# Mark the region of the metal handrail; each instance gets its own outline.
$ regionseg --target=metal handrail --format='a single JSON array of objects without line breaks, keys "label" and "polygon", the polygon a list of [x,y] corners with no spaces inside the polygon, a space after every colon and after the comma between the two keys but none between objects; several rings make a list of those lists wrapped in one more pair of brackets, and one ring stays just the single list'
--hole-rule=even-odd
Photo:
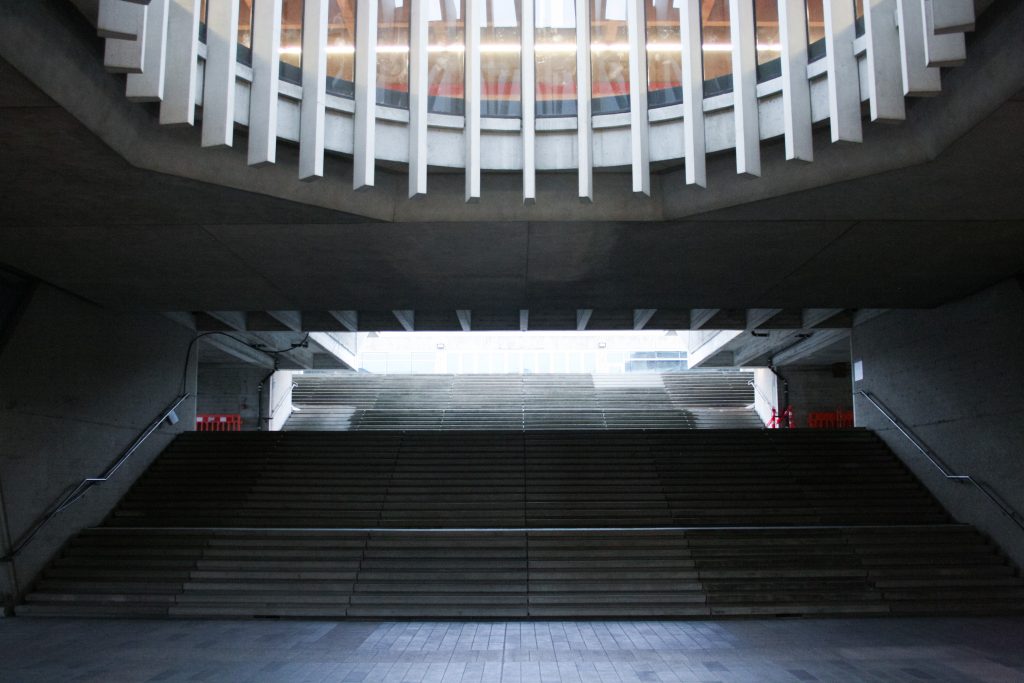
[{"label": "metal handrail", "polygon": [[754,380],[748,380],[747,385],[754,389],[755,393],[761,396],[761,398],[765,401],[770,405],[774,402],[762,391],[757,386]]},{"label": "metal handrail", "polygon": [[957,474],[947,465],[916,436],[910,428],[906,425],[879,399],[869,392],[859,389],[856,393],[864,397],[906,437],[925,457],[932,466],[939,471],[945,479],[957,482],[970,484],[980,491],[994,504],[1017,526],[1024,532],[1024,518],[1010,504],[1005,501],[986,484],[979,482],[969,475]]},{"label": "metal handrail", "polygon": [[192,396],[188,391],[180,395],[156,418],[151,422],[119,456],[115,462],[102,474],[98,476],[85,478],[67,494],[56,503],[11,549],[7,554],[0,558],[1,562],[10,562],[41,530],[50,521],[77,501],[93,486],[108,481],[138,449],[183,402]]}]

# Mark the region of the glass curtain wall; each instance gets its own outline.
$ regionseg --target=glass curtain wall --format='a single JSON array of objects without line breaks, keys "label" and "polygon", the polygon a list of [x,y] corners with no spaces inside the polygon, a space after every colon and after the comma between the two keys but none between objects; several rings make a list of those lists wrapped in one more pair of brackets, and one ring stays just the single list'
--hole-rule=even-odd
[{"label": "glass curtain wall", "polygon": [[240,0],[239,11],[238,37],[237,60],[242,63],[248,66],[252,66],[252,33],[253,11],[253,0]]},{"label": "glass curtain wall", "polygon": [[865,34],[864,2],[864,0],[854,0],[855,14],[855,35],[860,36]]},{"label": "glass curtain wall", "polygon": [[823,0],[807,0],[807,32],[809,48],[809,60],[813,61],[825,56],[825,41]]},{"label": "glass curtain wall", "polygon": [[702,28],[702,47],[704,62],[704,92],[707,97],[732,91],[732,46],[731,42],[729,6],[728,0],[702,0],[701,6]]},{"label": "glass curtain wall", "polygon": [[626,0],[590,0],[591,20],[592,111],[594,115],[627,112],[630,108],[629,93],[630,85],[628,31],[626,17]]},{"label": "glass curtain wall", "polygon": [[519,117],[521,113],[521,7],[520,0],[476,0],[482,3],[484,11],[481,21],[480,48],[481,54],[481,86],[482,92],[481,117]]},{"label": "glass curtain wall", "polygon": [[407,109],[409,105],[409,59],[410,37],[410,7],[412,0],[378,0],[378,30],[376,54],[377,61],[376,76],[376,102],[381,105]]},{"label": "glass curtain wall", "polygon": [[464,73],[465,51],[464,0],[406,0],[427,2],[428,38],[428,111],[441,114],[464,115]]},{"label": "glass curtain wall", "polygon": [[679,0],[645,0],[646,10],[648,94],[648,106],[652,108],[681,103],[683,99],[682,88],[682,65]]},{"label": "glass curtain wall", "polygon": [[573,116],[577,114],[576,27],[574,0],[537,0],[535,6],[536,114],[541,117]]},{"label": "glass curtain wall", "polygon": [[301,84],[301,55],[303,11],[303,0],[283,0],[280,45],[280,66],[279,70],[281,80],[296,84]]},{"label": "glass curtain wall", "polygon": [[347,98],[354,98],[354,76],[356,13],[356,0],[330,0],[328,10],[327,49],[327,92]]},{"label": "glass curtain wall", "polygon": [[778,7],[777,0],[755,0],[754,9],[756,32],[757,77],[759,82],[770,80],[781,76],[781,52]]}]

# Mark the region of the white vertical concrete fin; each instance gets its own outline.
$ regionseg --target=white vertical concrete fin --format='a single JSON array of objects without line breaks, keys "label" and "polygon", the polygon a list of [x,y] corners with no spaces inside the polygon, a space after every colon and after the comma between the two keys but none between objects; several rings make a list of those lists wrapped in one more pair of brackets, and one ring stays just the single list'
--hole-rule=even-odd
[{"label": "white vertical concrete fin", "polygon": [[939,34],[935,32],[934,17],[934,4],[932,0],[922,0],[924,13],[925,55],[927,67],[945,67],[961,65],[966,59],[966,49],[965,38],[962,33]]},{"label": "white vertical concrete fin", "polygon": [[823,0],[825,30],[827,79],[831,137],[832,142],[861,142],[863,138],[860,99],[859,70],[854,50],[855,30],[855,17],[853,4],[847,0]]},{"label": "white vertical concrete fin", "polygon": [[109,71],[118,73],[141,74],[145,67],[146,29],[146,21],[148,13],[148,6],[123,2],[116,0],[116,9],[108,9],[108,15],[116,15],[119,22],[123,22],[126,27],[130,27],[134,36],[129,38],[107,38],[104,47],[104,66]]},{"label": "white vertical concrete fin", "polygon": [[761,174],[759,125],[758,116],[756,58],[756,31],[753,4],[750,0],[729,0],[732,50],[733,108],[735,127],[736,168],[738,174],[757,176]]},{"label": "white vertical concrete fin", "polygon": [[465,202],[474,202],[480,199],[481,175],[481,155],[480,151],[481,137],[481,58],[480,41],[482,0],[466,0],[464,21],[465,33],[464,133],[465,153]]},{"label": "white vertical concrete fin", "polygon": [[897,0],[901,62],[901,70],[904,95],[938,95],[941,90],[941,77],[939,69],[926,67],[925,40],[925,23],[923,17],[923,7],[920,0]]},{"label": "white vertical concrete fin", "polygon": [[533,203],[536,199],[536,162],[535,139],[536,104],[536,73],[534,49],[534,3],[530,0],[524,0],[521,5],[521,89],[521,135],[523,166],[522,170],[523,196],[524,203]]},{"label": "white vertical concrete fin", "polygon": [[248,157],[248,164],[253,165],[276,162],[278,106],[278,94],[282,0],[257,0],[254,5],[252,47],[252,62],[253,78],[250,99]]},{"label": "white vertical concrete fin", "polygon": [[627,6],[626,15],[629,47],[630,119],[631,134],[630,138],[632,177],[632,190],[635,194],[651,195],[649,152],[649,127],[647,97],[647,65],[646,40],[645,0],[626,0]]},{"label": "white vertical concrete fin", "polygon": [[374,186],[375,157],[376,91],[376,55],[378,4],[377,0],[358,0],[356,15],[355,94],[353,157],[353,189],[370,187]]},{"label": "white vertical concrete fin", "polygon": [[143,18],[144,14],[140,14],[138,5],[118,0],[99,0],[97,16],[97,34],[103,38],[133,41],[139,38],[143,33]]},{"label": "white vertical concrete fin", "polygon": [[683,83],[685,173],[686,183],[703,187],[707,187],[705,125],[703,106],[703,61],[700,3],[688,0],[681,8],[682,79]]},{"label": "white vertical concrete fin", "polygon": [[126,94],[129,99],[135,101],[159,101],[163,98],[166,68],[165,62],[168,7],[168,0],[151,0],[147,11],[144,63],[145,68],[141,74],[131,74],[127,75]]},{"label": "white vertical concrete fin", "polygon": [[973,31],[975,27],[975,11],[974,0],[931,0],[925,0],[932,6],[934,31],[937,35],[960,33],[967,31]]},{"label": "white vertical concrete fin", "polygon": [[160,109],[160,124],[194,124],[197,85],[196,81],[200,0],[169,0],[166,57],[165,90]]},{"label": "white vertical concrete fin", "polygon": [[428,17],[427,8],[423,2],[412,2],[410,9],[409,119],[409,185],[408,196],[411,198],[425,195],[427,191],[428,143]]},{"label": "white vertical concrete fin", "polygon": [[813,161],[813,155],[810,86],[807,76],[808,52],[805,0],[779,0],[778,9],[780,40],[782,49],[781,63],[786,159],[791,160]]},{"label": "white vertical concrete fin", "polygon": [[204,76],[202,133],[202,147],[233,145],[237,40],[239,17],[239,0],[207,0],[207,55]]},{"label": "white vertical concrete fin", "polygon": [[326,47],[328,12],[328,0],[305,0],[303,12],[302,50],[302,98],[300,112],[299,155],[299,179],[311,179],[323,176],[325,135],[326,73]]},{"label": "white vertical concrete fin", "polygon": [[901,121],[905,119],[905,106],[901,73],[899,67],[901,57],[897,24],[896,0],[864,0],[864,19],[867,50],[867,85],[871,120],[887,122]]},{"label": "white vertical concrete fin", "polygon": [[592,110],[591,39],[590,0],[576,0],[577,76],[577,156],[578,178],[578,197],[586,201],[593,201],[593,177]]}]

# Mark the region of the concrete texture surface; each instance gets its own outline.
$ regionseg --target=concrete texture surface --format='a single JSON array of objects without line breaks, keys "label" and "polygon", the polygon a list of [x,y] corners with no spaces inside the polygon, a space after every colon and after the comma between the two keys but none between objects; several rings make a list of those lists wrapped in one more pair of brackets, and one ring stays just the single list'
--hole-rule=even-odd
[{"label": "concrete texture surface", "polygon": [[[3,504],[0,517],[10,542],[16,542],[52,504],[83,479],[102,473],[150,422],[180,394],[186,350],[193,332],[155,313],[114,313],[48,286],[38,286],[0,356],[0,484]],[[110,482],[95,487],[68,511],[57,516],[18,557],[10,573],[7,565],[0,565],[0,594],[10,594],[26,588],[22,580],[35,574],[63,543],[81,528],[98,524],[146,467],[177,433],[191,428],[195,413],[193,400],[181,405],[178,426],[163,425]],[[187,390],[194,392],[194,357]]]},{"label": "concrete texture surface", "polygon": [[[878,397],[958,474],[969,474],[988,484],[1018,511],[1024,511],[1024,389],[1024,288],[1016,277],[974,295],[930,311],[893,311],[855,327],[852,332],[853,359],[863,361],[864,379],[854,383],[854,391],[866,390]],[[1024,564],[1024,533],[973,487],[944,480],[915,447],[863,398],[855,393],[856,424],[876,431],[958,520],[971,523],[992,536],[1019,565]]]}]

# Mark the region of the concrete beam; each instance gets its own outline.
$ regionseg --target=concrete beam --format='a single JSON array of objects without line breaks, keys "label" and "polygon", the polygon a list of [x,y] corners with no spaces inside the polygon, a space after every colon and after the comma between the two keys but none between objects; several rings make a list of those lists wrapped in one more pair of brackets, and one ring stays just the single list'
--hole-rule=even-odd
[{"label": "concrete beam", "polygon": [[322,348],[326,353],[339,361],[349,368],[354,369],[359,368],[358,357],[342,344],[329,333],[323,332],[311,332],[309,335],[310,341]]},{"label": "concrete beam", "polygon": [[214,334],[202,338],[201,343],[205,343],[214,348],[243,362],[270,369],[274,367],[274,361],[270,356],[224,335]]},{"label": "concrete beam", "polygon": [[803,309],[803,328],[813,328],[825,321],[842,312],[845,309],[831,308],[819,308],[815,309]]},{"label": "concrete beam", "polygon": [[303,329],[301,313],[298,311],[265,311],[268,315],[287,327],[289,329],[295,332],[300,332],[304,331]]},{"label": "concrete beam", "polygon": [[721,309],[692,309],[690,319],[690,330],[699,330],[713,318]]},{"label": "concrete beam", "polygon": [[716,355],[724,351],[724,347],[743,333],[741,330],[720,330],[707,339],[699,343],[697,347],[690,349],[688,353],[688,367],[693,368],[700,367],[705,365]]},{"label": "concrete beam", "polygon": [[358,332],[358,313],[354,310],[340,310],[336,311],[327,311],[333,317],[347,329],[351,332]]},{"label": "concrete beam", "polygon": [[975,24],[974,0],[924,0],[925,4],[932,6],[934,33],[941,34],[960,33],[974,30]]},{"label": "concrete beam", "polygon": [[415,321],[415,310],[393,310],[392,312],[398,321],[407,332],[411,332],[415,331],[414,321]]},{"label": "concrete beam", "polygon": [[748,309],[747,314],[747,329],[756,329],[767,323],[784,309]]},{"label": "concrete beam", "polygon": [[796,363],[833,344],[849,337],[849,330],[836,329],[838,330],[825,330],[814,332],[808,337],[788,348],[772,356],[772,365],[779,366]]},{"label": "concrete beam", "polygon": [[577,320],[576,327],[577,331],[585,331],[593,313],[593,309],[577,309]]},{"label": "concrete beam", "polygon": [[204,311],[207,315],[219,321],[227,326],[231,329],[237,331],[244,331],[247,329],[246,318],[246,313],[238,311]]},{"label": "concrete beam", "polygon": [[657,309],[634,309],[634,319],[633,330],[642,330],[653,317],[657,311]]}]

